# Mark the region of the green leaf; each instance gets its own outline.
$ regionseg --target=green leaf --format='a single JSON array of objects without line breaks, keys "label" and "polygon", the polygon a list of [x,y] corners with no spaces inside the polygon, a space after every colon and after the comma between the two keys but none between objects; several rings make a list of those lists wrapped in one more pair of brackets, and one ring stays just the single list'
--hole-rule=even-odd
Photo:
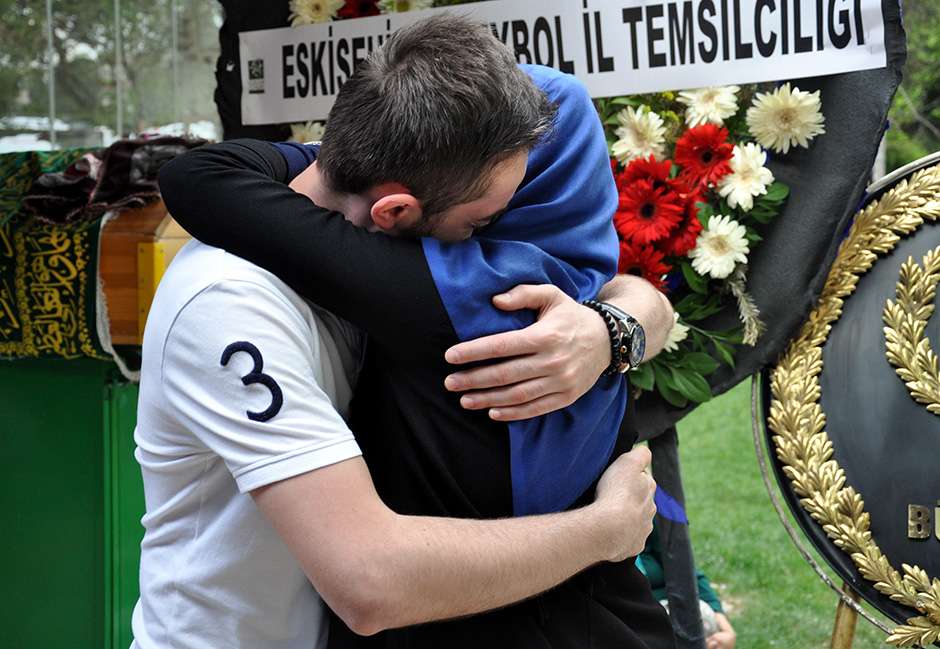
[{"label": "green leaf", "polygon": [[690,369],[701,375],[707,375],[714,371],[720,365],[719,361],[707,354],[694,352],[689,353],[682,357],[681,365]]},{"label": "green leaf", "polygon": [[697,352],[702,352],[704,353],[707,348],[707,344],[710,339],[706,335],[695,329],[690,329],[691,339],[693,343],[691,348]]},{"label": "green leaf", "polygon": [[756,198],[752,209],[746,214],[747,218],[755,220],[761,223],[769,223],[780,212],[783,202],[789,194],[789,188],[783,183],[775,182],[768,187],[766,193]]},{"label": "green leaf", "polygon": [[733,343],[741,343],[743,339],[743,325],[738,325],[738,326],[725,330],[708,332],[713,339],[718,339]]},{"label": "green leaf", "polygon": [[671,377],[671,372],[663,368],[658,365],[654,365],[653,368],[655,373],[657,390],[664,399],[673,406],[679,407],[683,407],[688,404],[688,399],[675,389]]},{"label": "green leaf", "polygon": [[670,372],[673,379],[676,390],[691,400],[700,403],[708,401],[712,398],[712,393],[709,385],[702,375],[690,370],[685,370],[675,367],[671,367]]},{"label": "green leaf", "polygon": [[755,204],[751,211],[747,213],[748,217],[760,223],[765,224],[769,223],[779,212],[779,206],[768,207]]},{"label": "green leaf", "polygon": [[639,366],[629,374],[629,378],[632,385],[641,389],[648,391],[652,391],[655,383],[655,377],[652,365],[657,359],[653,359]]},{"label": "green leaf", "polygon": [[657,382],[657,390],[662,397],[670,404],[679,408],[683,408],[688,404],[689,399],[673,388],[662,382]]},{"label": "green leaf", "polygon": [[708,297],[706,294],[698,293],[688,293],[677,301],[673,302],[673,308],[678,311],[682,312],[698,308],[706,301]]},{"label": "green leaf", "polygon": [[640,100],[627,96],[621,96],[610,99],[611,104],[624,106],[627,105],[638,105],[642,102]]},{"label": "green leaf", "polygon": [[705,295],[708,291],[708,280],[696,272],[689,261],[681,261],[681,268],[684,277],[691,290]]},{"label": "green leaf", "polygon": [[703,227],[707,226],[708,221],[710,217],[715,215],[716,213],[714,206],[710,203],[704,202],[698,202],[699,210],[696,217],[698,218]]},{"label": "green leaf", "polygon": [[767,188],[767,192],[764,196],[765,200],[774,201],[778,203],[782,202],[789,194],[789,190],[788,186],[780,182],[774,182]]},{"label": "green leaf", "polygon": [[715,340],[714,342],[716,354],[722,361],[734,368],[735,364],[734,359],[735,351],[734,347],[726,343]]},{"label": "green leaf", "polygon": [[699,213],[708,216],[712,216],[716,214],[715,209],[712,203],[708,201],[698,201],[694,204],[699,207]]},{"label": "green leaf", "polygon": [[[731,208],[727,202],[727,200],[723,198],[718,199],[717,203],[714,207],[714,212],[717,214],[721,214],[728,215],[736,213],[737,210]],[[707,226],[707,221],[702,224]]]},{"label": "green leaf", "polygon": [[704,307],[708,301],[708,295],[700,293],[689,293],[681,299],[673,304],[673,309],[681,315],[684,319],[688,319],[687,314],[694,313]]},{"label": "green leaf", "polygon": [[699,320],[708,316],[721,310],[721,304],[720,297],[717,293],[713,293],[699,304],[695,310],[681,314],[686,321],[692,321]]}]

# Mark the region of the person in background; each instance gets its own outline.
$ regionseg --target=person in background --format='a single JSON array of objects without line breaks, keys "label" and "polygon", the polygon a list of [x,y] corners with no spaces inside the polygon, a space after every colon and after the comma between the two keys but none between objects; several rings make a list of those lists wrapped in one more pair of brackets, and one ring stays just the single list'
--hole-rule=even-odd
[{"label": "person in background", "polygon": [[[696,572],[701,613],[707,649],[734,649],[736,642],[736,633],[724,611],[720,600],[705,573],[696,566]],[[658,525],[654,519],[653,531],[647,539],[643,552],[637,557],[636,562],[638,566],[648,578],[654,594],[668,610],[668,606],[661,548],[661,542]]]}]

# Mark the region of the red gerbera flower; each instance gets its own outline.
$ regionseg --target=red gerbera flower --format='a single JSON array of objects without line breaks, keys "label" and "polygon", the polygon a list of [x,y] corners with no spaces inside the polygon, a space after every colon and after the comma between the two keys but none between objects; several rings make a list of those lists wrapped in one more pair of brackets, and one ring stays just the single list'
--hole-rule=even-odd
[{"label": "red gerbera flower", "polygon": [[693,191],[681,178],[671,177],[672,169],[672,162],[668,159],[659,162],[651,155],[648,159],[637,159],[631,162],[623,172],[616,177],[618,188],[622,194],[623,188],[634,183],[641,178],[651,180],[656,188],[666,187],[667,191],[671,191],[683,196]]},{"label": "red gerbera flower", "polygon": [[703,192],[731,171],[729,162],[733,155],[733,146],[727,141],[728,133],[726,129],[710,123],[706,123],[687,130],[683,137],[677,140],[674,155],[674,162],[681,166],[680,176],[692,186]]},{"label": "red gerbera flower", "polygon": [[677,227],[672,230],[669,236],[654,243],[655,247],[666,256],[682,257],[695,247],[697,238],[703,227],[697,216],[699,209],[696,203],[702,199],[696,192],[684,195],[682,200],[685,207],[683,212],[682,219]]},{"label": "red gerbera flower", "polygon": [[648,159],[639,158],[632,161],[629,164],[618,178],[618,182],[623,185],[627,185],[631,184],[637,180],[645,178],[652,179],[661,183],[667,183],[671,170],[671,161],[667,159],[658,163],[652,154]]},{"label": "red gerbera flower", "polygon": [[618,273],[635,275],[642,277],[662,291],[666,288],[662,277],[670,272],[671,268],[663,262],[664,258],[663,253],[650,246],[640,245],[627,241],[621,241],[618,268]]},{"label": "red gerbera flower", "polygon": [[641,246],[669,236],[670,232],[680,223],[684,207],[681,196],[665,185],[655,186],[653,179],[643,178],[621,188],[619,206],[613,218],[615,226],[622,239],[631,241]]},{"label": "red gerbera flower", "polygon": [[344,7],[337,12],[338,18],[346,19],[347,18],[356,18],[370,16],[379,15],[379,10],[376,5],[378,0],[347,0]]}]

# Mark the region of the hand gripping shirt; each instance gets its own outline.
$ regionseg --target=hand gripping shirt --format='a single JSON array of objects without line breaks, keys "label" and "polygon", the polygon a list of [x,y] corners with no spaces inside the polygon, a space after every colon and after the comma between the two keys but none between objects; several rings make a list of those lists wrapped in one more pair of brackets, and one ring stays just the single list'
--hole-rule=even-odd
[{"label": "hand gripping shirt", "polygon": [[215,649],[219,647],[282,649],[323,647],[324,606],[309,580],[252,500],[250,490],[359,455],[359,449],[341,415],[348,412],[351,384],[360,362],[358,330],[308,303],[270,273],[220,249],[193,240],[181,250],[162,279],[146,325],[135,442],[144,481],[146,505],[141,561],[141,595],[132,619],[136,647],[142,649],[176,647]]}]

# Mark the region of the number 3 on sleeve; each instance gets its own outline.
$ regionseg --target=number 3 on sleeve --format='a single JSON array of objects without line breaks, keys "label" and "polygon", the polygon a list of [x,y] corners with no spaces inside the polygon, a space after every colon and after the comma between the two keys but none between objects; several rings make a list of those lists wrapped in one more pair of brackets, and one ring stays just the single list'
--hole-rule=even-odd
[{"label": "number 3 on sleeve", "polygon": [[246,341],[238,341],[227,346],[223,352],[220,362],[222,366],[226,366],[232,355],[238,352],[244,352],[250,355],[254,362],[253,370],[242,377],[242,381],[245,386],[255,383],[260,383],[269,389],[272,395],[272,403],[267,409],[261,412],[246,411],[248,418],[254,421],[265,422],[276,416],[283,404],[283,394],[280,387],[272,377],[263,373],[263,359],[261,353],[255,345]]}]

